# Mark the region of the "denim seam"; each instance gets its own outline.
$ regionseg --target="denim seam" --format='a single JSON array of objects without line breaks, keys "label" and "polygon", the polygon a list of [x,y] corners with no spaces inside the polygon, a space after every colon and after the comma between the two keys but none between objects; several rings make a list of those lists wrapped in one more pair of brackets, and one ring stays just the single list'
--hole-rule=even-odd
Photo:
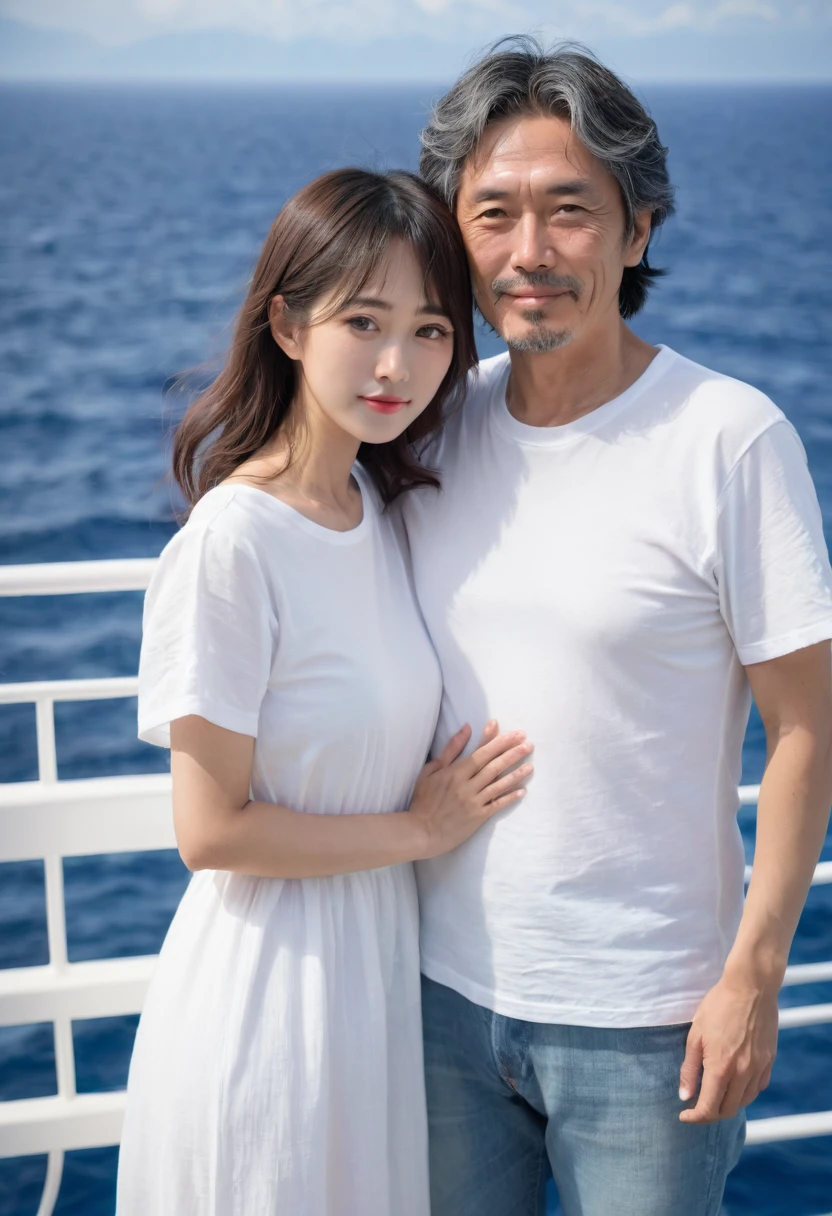
[{"label": "denim seam", "polygon": [[706,1202],[703,1211],[703,1216],[710,1216],[714,1187],[719,1159],[717,1149],[723,1125],[721,1121],[717,1121],[708,1128],[709,1136],[708,1150],[712,1157],[710,1174],[705,1198]]},{"label": "denim seam", "polygon": [[538,1216],[535,1204],[540,1188],[540,1183],[544,1160],[547,1154],[546,1142],[544,1137],[538,1161],[538,1165],[531,1197],[531,1204],[530,1209],[532,1216]]},{"label": "denim seam", "polygon": [[509,1082],[509,1072],[507,1064],[498,1046],[496,1036],[497,1020],[501,1016],[490,1010],[490,1039],[492,1058],[498,1078],[505,1089],[513,1096],[517,1097],[518,1091]]}]

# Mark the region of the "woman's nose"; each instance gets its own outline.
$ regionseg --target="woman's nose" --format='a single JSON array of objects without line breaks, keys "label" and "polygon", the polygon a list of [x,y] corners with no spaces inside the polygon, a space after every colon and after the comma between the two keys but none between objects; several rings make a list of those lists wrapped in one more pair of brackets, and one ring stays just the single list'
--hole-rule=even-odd
[{"label": "woman's nose", "polygon": [[386,345],[381,353],[377,363],[376,370],[377,378],[397,383],[409,380],[409,373],[404,353],[400,345],[396,344]]}]

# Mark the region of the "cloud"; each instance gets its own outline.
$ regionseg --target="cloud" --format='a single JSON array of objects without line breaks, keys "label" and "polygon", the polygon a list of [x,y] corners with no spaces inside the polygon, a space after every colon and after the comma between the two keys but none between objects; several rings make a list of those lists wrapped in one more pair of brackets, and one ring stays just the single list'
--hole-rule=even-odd
[{"label": "cloud", "polygon": [[688,3],[675,3],[658,6],[618,3],[597,3],[590,0],[580,0],[572,6],[573,18],[582,23],[600,23],[613,30],[632,36],[642,36],[683,29],[712,31],[730,21],[764,22],[771,23],[778,22],[782,15],[776,4],[760,0],[726,0],[708,5]]},{"label": "cloud", "polygon": [[345,38],[351,42],[415,34],[435,36],[443,41],[494,26],[495,35],[529,27],[531,10],[543,0],[118,0],[0,0],[0,15],[25,24],[84,33],[106,43],[126,43],[158,33],[208,29],[224,29],[270,37],[286,43],[300,37]]},{"label": "cloud", "polygon": [[716,33],[729,26],[826,25],[832,13],[830,0],[701,0],[670,3],[666,0],[531,0],[118,0],[0,0],[0,14],[28,24],[87,33],[105,43],[126,43],[158,33],[208,29],[229,29],[289,42],[302,37],[343,38],[352,44],[377,38],[419,35],[449,41],[457,39],[480,45],[507,32],[557,28],[558,34],[593,39],[607,34],[638,38],[688,29]]},{"label": "cloud", "polygon": [[138,9],[140,13],[144,13],[150,17],[155,19],[166,20],[175,14],[182,6],[182,0],[138,0]]}]

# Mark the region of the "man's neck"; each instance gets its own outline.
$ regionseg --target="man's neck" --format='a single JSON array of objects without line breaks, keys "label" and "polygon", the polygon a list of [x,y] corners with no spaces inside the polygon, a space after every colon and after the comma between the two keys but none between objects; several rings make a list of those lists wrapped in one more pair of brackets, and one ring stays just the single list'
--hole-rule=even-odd
[{"label": "man's neck", "polygon": [[588,334],[562,348],[544,354],[510,351],[511,369],[507,394],[508,409],[517,420],[531,426],[547,427],[568,424],[622,394],[641,376],[657,353],[657,349],[637,337],[621,320],[605,334]]}]

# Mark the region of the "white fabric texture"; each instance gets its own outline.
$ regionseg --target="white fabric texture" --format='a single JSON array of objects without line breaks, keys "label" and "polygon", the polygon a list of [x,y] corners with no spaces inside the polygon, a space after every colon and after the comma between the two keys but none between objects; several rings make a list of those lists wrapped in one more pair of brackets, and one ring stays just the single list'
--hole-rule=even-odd
[{"label": "white fabric texture", "polygon": [[[411,864],[338,876],[300,880],[266,879],[215,871],[194,874],[170,927],[147,995],[131,1063],[118,1184],[118,1216],[429,1216],[426,1121],[422,1070],[417,899]],[[414,599],[397,515],[383,512],[368,478],[357,468],[364,506],[363,521],[344,534],[320,527],[258,488],[222,486],[208,492],[164,551],[146,597],[139,686],[140,737],[169,746],[169,722],[188,713],[256,738],[251,796],[312,814],[404,811],[434,732],[440,696],[438,665]]]},{"label": "white fabric texture", "polygon": [[743,738],[751,701],[743,665],[771,659],[832,636],[832,583],[817,501],[800,440],[782,414],[762,393],[661,348],[641,378],[624,394],[568,425],[541,429],[518,422],[505,406],[508,355],[483,362],[464,403],[424,458],[441,472],[443,490],[419,489],[404,502],[417,594],[443,670],[444,692],[434,751],[466,720],[476,736],[491,716],[505,729],[523,728],[537,747],[527,797],[448,855],[417,864],[423,973],[500,1014],[541,1022],[620,1027],[685,1023],[720,975],[742,913],[744,857],[736,818]]}]

